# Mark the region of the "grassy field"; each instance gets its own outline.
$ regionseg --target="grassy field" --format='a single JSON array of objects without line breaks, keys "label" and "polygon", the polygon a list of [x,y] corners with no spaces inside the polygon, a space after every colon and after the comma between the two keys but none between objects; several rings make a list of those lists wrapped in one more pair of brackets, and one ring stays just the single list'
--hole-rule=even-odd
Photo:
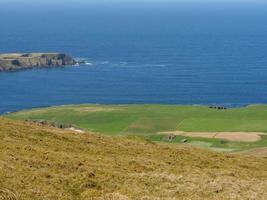
[{"label": "grassy field", "polygon": [[[227,131],[234,132],[238,131],[251,132],[267,132],[267,105],[253,105],[247,107],[223,110],[210,109],[204,106],[188,106],[166,105],[72,105],[68,106],[63,106],[40,109],[36,109],[9,114],[7,117],[14,119],[43,120],[53,121],[65,124],[71,124],[90,131],[112,135],[132,135],[146,137],[154,141],[165,141],[165,136],[159,134],[159,132],[179,130],[192,132],[197,131],[203,132],[208,131],[213,131],[222,132]],[[262,136],[262,140],[255,142],[241,142],[223,141],[218,139],[206,138],[186,138],[182,136],[178,136],[171,142],[176,143],[180,143],[182,139],[187,139],[189,143],[199,146],[207,146],[219,151],[242,150],[257,147],[267,147],[267,136]]]},{"label": "grassy field", "polygon": [[65,200],[120,200],[141,199],[145,200],[170,199],[182,199],[186,200],[213,199],[252,199],[263,200],[267,198],[267,167],[267,160],[263,158],[250,157],[239,155],[229,155],[191,147],[187,145],[181,145],[161,144],[142,139],[125,136],[114,137],[97,134],[79,134],[65,130],[47,127],[27,122],[20,122],[0,117],[0,199],[25,200],[56,199]]}]

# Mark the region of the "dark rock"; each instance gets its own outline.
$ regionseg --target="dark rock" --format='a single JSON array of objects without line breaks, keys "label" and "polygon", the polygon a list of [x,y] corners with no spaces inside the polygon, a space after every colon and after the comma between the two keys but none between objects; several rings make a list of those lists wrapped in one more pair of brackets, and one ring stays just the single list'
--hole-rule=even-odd
[{"label": "dark rock", "polygon": [[169,142],[173,141],[176,137],[175,135],[168,135],[162,139],[165,141],[169,141]]},{"label": "dark rock", "polygon": [[189,141],[187,139],[183,139],[182,138],[181,143],[187,143]]},{"label": "dark rock", "polygon": [[223,106],[209,106],[210,109],[225,110],[227,110],[227,108]]}]

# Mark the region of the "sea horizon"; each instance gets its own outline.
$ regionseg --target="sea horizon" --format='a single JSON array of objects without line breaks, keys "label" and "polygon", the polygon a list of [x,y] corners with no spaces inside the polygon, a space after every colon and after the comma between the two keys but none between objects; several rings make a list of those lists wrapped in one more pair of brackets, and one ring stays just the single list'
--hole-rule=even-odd
[{"label": "sea horizon", "polygon": [[66,3],[59,7],[59,2],[53,6],[50,1],[38,4],[30,1],[23,7],[13,3],[4,1],[0,9],[0,21],[2,25],[0,36],[0,53],[25,52],[64,52],[76,58],[84,58],[89,64],[76,67],[45,69],[36,69],[11,73],[0,72],[0,91],[1,89],[0,113],[17,111],[17,110],[56,105],[89,103],[110,104],[177,104],[222,105],[230,107],[238,107],[253,104],[262,104],[267,103],[267,55],[267,29],[264,25],[267,14],[267,8],[263,6],[263,1],[253,4],[248,2],[241,5],[237,3],[167,3],[140,3],[125,4],[85,3],[81,1],[76,4]]}]

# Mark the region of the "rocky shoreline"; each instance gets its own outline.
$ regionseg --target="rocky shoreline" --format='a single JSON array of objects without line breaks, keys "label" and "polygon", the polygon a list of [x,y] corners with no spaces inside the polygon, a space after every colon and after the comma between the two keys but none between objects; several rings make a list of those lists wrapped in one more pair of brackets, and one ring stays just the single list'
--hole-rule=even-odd
[{"label": "rocky shoreline", "polygon": [[69,55],[68,55],[64,53],[16,53],[14,54],[0,54],[0,72],[9,71],[13,71],[29,69],[35,68],[54,67],[62,67],[68,65],[73,65],[81,63],[77,61]]}]

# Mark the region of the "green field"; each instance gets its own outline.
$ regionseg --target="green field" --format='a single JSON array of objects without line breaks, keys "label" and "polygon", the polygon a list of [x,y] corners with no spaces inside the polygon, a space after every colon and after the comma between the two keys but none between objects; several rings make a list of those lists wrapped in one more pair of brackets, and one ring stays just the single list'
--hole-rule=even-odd
[{"label": "green field", "polygon": [[[157,105],[71,105],[67,106],[52,107],[41,109],[35,109],[8,114],[7,117],[14,119],[29,120],[46,120],[66,124],[71,124],[80,128],[95,132],[112,135],[140,136],[155,141],[166,141],[166,136],[159,135],[159,132],[179,130],[191,132],[197,131],[202,132],[206,131],[211,132],[215,131],[220,132],[234,132],[238,131],[249,132],[267,132],[267,105],[253,105],[246,107],[223,110],[210,109],[210,108],[203,106]],[[236,142],[224,141],[219,139],[203,138],[186,138],[182,136],[178,136],[171,142],[180,144],[182,139],[187,139],[187,142],[197,146],[209,147],[219,151],[228,151],[241,150],[250,148],[267,146],[267,136],[262,136],[262,140],[255,142]]]}]

